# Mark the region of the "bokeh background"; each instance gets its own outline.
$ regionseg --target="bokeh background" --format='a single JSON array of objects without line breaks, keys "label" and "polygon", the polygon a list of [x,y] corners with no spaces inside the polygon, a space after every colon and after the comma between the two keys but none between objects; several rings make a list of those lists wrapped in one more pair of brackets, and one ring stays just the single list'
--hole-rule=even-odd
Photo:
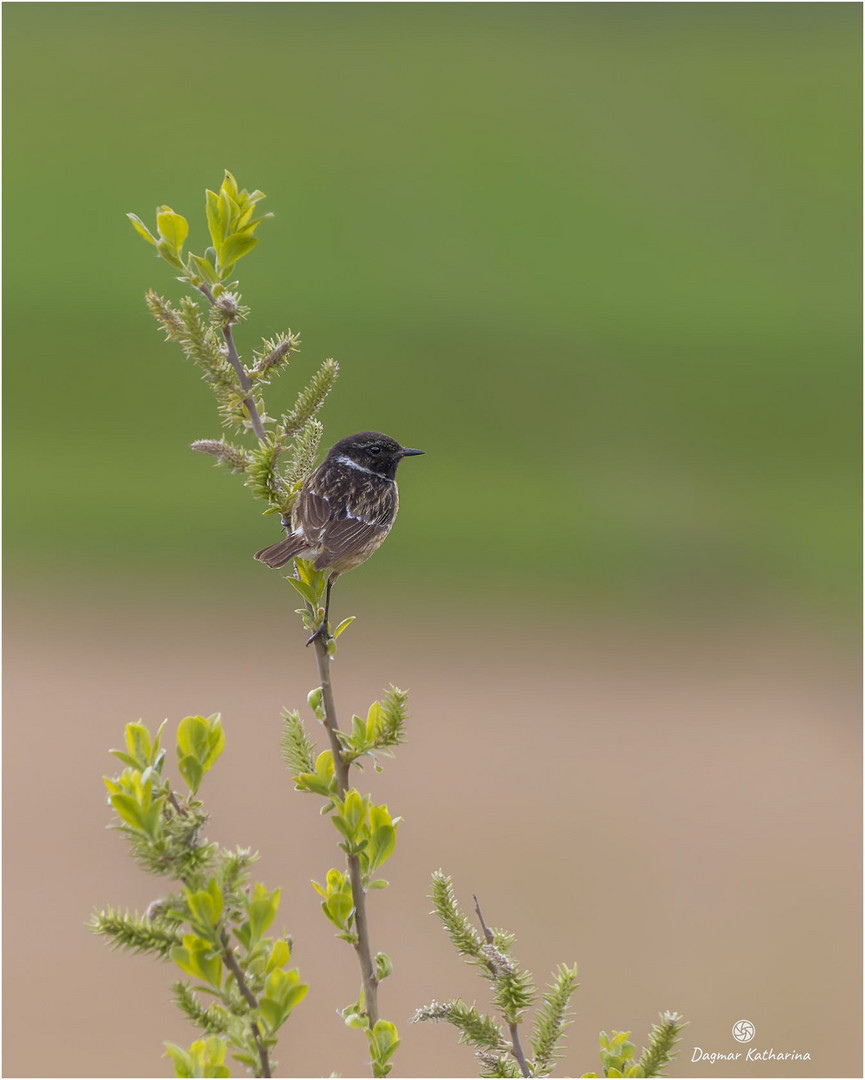
[{"label": "bokeh background", "polygon": [[[168,1003],[169,968],[109,953],[83,926],[94,905],[146,906],[157,886],[132,866],[107,823],[101,779],[126,721],[222,711],[228,750],[205,789],[215,839],[261,848],[260,877],[284,888],[283,913],[311,991],[281,1042],[282,1075],[363,1074],[360,1040],[334,1013],[356,995],[354,959],[331,935],[307,881],[329,867],[334,838],[313,804],[292,793],[278,754],[279,708],[302,704],[315,679],[288,587],[249,556],[278,535],[238,480],[186,450],[191,439],[219,435],[210,395],[175,347],[163,344],[141,301],[148,286],[177,299],[182,289],[123,218],[167,202],[192,221],[191,249],[206,247],[202,194],[230,167],[242,186],[262,188],[275,215],[238,271],[251,318],[238,334],[241,350],[290,325],[305,346],[272,396],[285,404],[324,356],[338,357],[343,373],[323,415],[328,439],[375,427],[428,452],[401,468],[401,519],[381,553],[336,591],[337,614],[358,613],[335,669],[342,715],[363,710],[390,680],[412,688],[411,740],[375,784],[376,797],[406,817],[387,889],[371,907],[375,943],[396,960],[381,1003],[403,1035],[394,1075],[473,1075],[473,1058],[448,1029],[408,1025],[409,1014],[429,998],[484,996],[428,913],[428,872],[442,865],[466,903],[477,892],[489,921],[518,931],[518,955],[542,983],[558,960],[580,961],[577,1018],[560,1071],[566,1076],[597,1068],[597,1030],[632,1028],[639,1044],[660,1008],[680,1009],[690,1020],[674,1076],[861,1076],[861,807],[859,722],[861,223],[861,8],[855,4],[4,4],[5,366],[4,1074],[27,1076],[166,1076],[162,1039],[188,1044],[194,1034]],[[810,1052],[807,1062],[691,1064],[693,1048],[731,1052],[733,1022],[753,1021],[757,1048]]]}]

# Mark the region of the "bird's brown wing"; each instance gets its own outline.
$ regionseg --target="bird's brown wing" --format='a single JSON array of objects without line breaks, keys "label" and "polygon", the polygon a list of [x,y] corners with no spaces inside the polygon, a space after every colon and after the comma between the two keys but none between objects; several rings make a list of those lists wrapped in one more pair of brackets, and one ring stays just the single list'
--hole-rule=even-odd
[{"label": "bird's brown wing", "polygon": [[355,505],[350,504],[327,524],[322,535],[322,549],[314,563],[315,568],[335,567],[342,572],[360,564],[375,551],[387,535],[393,523],[397,496],[393,484],[385,497],[373,500],[359,497]]},{"label": "bird's brown wing", "polygon": [[376,522],[367,522],[352,518],[344,518],[332,522],[325,531],[323,548],[313,564],[317,570],[332,567],[343,572],[362,562],[371,555],[385,538],[389,530]]},{"label": "bird's brown wing", "polygon": [[292,534],[282,540],[255,553],[254,558],[273,568],[280,568],[289,562],[292,558],[306,550],[308,546],[302,536],[297,536]]},{"label": "bird's brown wing", "polygon": [[305,537],[309,547],[318,548],[323,532],[333,516],[330,500],[315,489],[315,472],[300,492],[292,514],[292,523],[293,531],[301,533]]}]

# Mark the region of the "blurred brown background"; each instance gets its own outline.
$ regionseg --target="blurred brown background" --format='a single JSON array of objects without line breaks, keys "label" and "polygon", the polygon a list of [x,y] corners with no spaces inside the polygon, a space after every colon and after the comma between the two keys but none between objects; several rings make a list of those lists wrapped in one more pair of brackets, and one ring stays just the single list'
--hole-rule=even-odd
[{"label": "blurred brown background", "polygon": [[[410,740],[381,776],[366,775],[378,798],[405,817],[387,874],[392,886],[370,904],[375,946],[391,953],[396,973],[381,987],[382,1012],[396,1022],[404,1041],[395,1063],[400,1076],[474,1075],[473,1058],[448,1028],[407,1024],[416,1005],[457,994],[484,1001],[485,986],[453,953],[426,900],[431,869],[445,868],[467,907],[477,892],[488,920],[519,932],[516,954],[542,981],[559,961],[579,961],[581,986],[561,1076],[597,1069],[597,1031],[632,1027],[638,1043],[661,1008],[678,1008],[691,1020],[674,1075],[789,1076],[857,1075],[860,981],[859,737],[856,656],[786,626],[740,626],[695,634],[570,621],[548,627],[501,625],[480,637],[467,615],[432,611],[397,620],[372,609],[347,636],[334,670],[343,716],[365,709],[391,675],[413,690]],[[260,879],[285,888],[281,916],[296,939],[296,961],[313,988],[285,1031],[278,1056],[281,1075],[362,1075],[358,1038],[334,1012],[354,998],[358,977],[350,950],[333,938],[308,882],[329,868],[334,830],[318,816],[318,801],[292,792],[278,750],[280,707],[302,703],[315,675],[287,597],[250,608],[212,601],[185,606],[133,597],[52,609],[52,620],[14,608],[15,637],[8,635],[5,749],[5,1070],[8,1075],[165,1075],[161,1040],[189,1043],[193,1032],[167,1002],[170,966],[110,953],[82,925],[92,906],[108,902],[142,908],[157,895],[157,884],[129,866],[120,837],[108,832],[99,774],[111,768],[105,749],[120,742],[122,721],[221,710],[228,733],[227,751],[203,791],[213,814],[211,837],[261,848]],[[758,1028],[754,1045],[811,1052],[811,1063],[690,1065],[691,1049],[736,1050],[729,1028],[744,1017]],[[46,988],[46,973],[68,989],[56,1001]],[[43,1007],[57,1010],[45,1040]]]},{"label": "blurred brown background", "polygon": [[[334,1012],[357,995],[352,953],[332,936],[309,883],[332,864],[335,831],[291,787],[279,754],[280,708],[300,706],[316,680],[288,587],[249,557],[276,534],[239,484],[185,448],[218,430],[206,389],[151,327],[140,299],[148,285],[176,298],[181,289],[122,218],[166,201],[192,220],[192,250],[203,248],[203,187],[218,187],[224,167],[269,196],[261,246],[238,268],[251,315],[240,348],[290,323],[305,347],[275,398],[287,401],[322,356],[336,355],[344,371],[324,414],[327,439],[372,426],[428,451],[401,469],[402,516],[384,549],[335,592],[336,615],[358,614],[336,661],[337,698],[346,721],[392,681],[411,689],[410,741],[369,785],[404,820],[387,890],[370,902],[374,944],[395,959],[381,1002],[403,1037],[393,1075],[472,1075],[475,1062],[449,1029],[408,1025],[417,1005],[458,994],[484,1002],[485,986],[457,959],[428,909],[429,872],[442,866],[467,907],[477,892],[488,920],[518,932],[517,955],[542,984],[558,961],[579,961],[581,985],[561,1076],[598,1069],[597,1031],[630,1028],[639,1045],[660,1009],[678,1009],[690,1020],[673,1076],[861,1076],[860,496],[861,12],[857,4],[171,4],[5,4],[5,377],[4,1074],[27,1076],[167,1076],[163,1039],[188,1045],[194,1033],[167,1002],[170,967],[110,953],[83,926],[95,905],[146,906],[158,886],[132,867],[108,821],[101,779],[126,721],[222,712],[227,752],[204,786],[214,840],[261,849],[260,879],[283,888],[282,914],[311,992],[280,1041],[280,1075],[362,1074],[362,1040]],[[810,1062],[692,1064],[693,1047],[730,1053],[734,1021],[753,1022],[756,1048],[811,1053]]]}]

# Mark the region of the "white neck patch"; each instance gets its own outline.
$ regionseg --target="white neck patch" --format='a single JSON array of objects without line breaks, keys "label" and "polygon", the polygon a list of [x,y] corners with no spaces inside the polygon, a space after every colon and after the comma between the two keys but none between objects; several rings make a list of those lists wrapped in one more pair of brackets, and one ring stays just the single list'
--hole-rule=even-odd
[{"label": "white neck patch", "polygon": [[347,466],[361,472],[376,476],[382,479],[386,479],[390,482],[394,482],[393,479],[366,467],[361,465],[345,455],[340,455],[335,460],[339,463]]}]

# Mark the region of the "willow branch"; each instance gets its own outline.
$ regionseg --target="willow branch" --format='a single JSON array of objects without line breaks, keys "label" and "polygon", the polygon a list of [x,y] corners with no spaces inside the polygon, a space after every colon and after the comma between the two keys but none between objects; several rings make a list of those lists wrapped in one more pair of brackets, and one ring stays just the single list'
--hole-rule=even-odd
[{"label": "willow branch", "polygon": [[[222,326],[222,332],[225,339],[228,359],[237,376],[240,385],[246,396],[243,403],[248,413],[255,434],[261,443],[266,443],[267,437],[252,392],[252,383],[246,370],[240,359],[233,337],[230,323]],[[215,306],[216,301],[210,289],[205,283],[197,287],[207,298],[211,304]]]},{"label": "willow branch", "polygon": [[[511,1053],[517,1062],[523,1076],[529,1078],[532,1074],[524,1054],[519,1036],[518,1025],[514,1023],[508,1023],[511,1040]],[[476,911],[486,943],[492,945],[494,942],[494,934],[485,922],[477,896],[473,895]]]},{"label": "willow branch", "polygon": [[[365,1009],[371,1030],[378,1019],[377,993],[378,983],[370,942],[366,908],[366,894],[364,890],[359,856],[350,854],[347,859],[355,913],[355,926],[357,941],[355,945],[362,976]],[[324,713],[324,725],[330,741],[339,796],[342,800],[349,789],[349,766],[343,755],[338,733],[339,729],[330,670],[330,656],[323,635],[315,638],[315,645],[322,695],[322,705]]]},{"label": "willow branch", "polygon": [[512,1044],[511,1054],[516,1060],[522,1073],[523,1077],[530,1077],[532,1074],[522,1049],[517,1024],[509,1024],[509,1028]]},{"label": "willow branch", "polygon": [[[224,962],[234,976],[239,990],[244,999],[253,1010],[258,1010],[258,1002],[255,996],[249,988],[244,975],[230,946],[227,932],[223,930],[221,936]],[[263,1044],[257,1021],[253,1019],[250,1025],[262,1068],[262,1076],[268,1078],[272,1076],[267,1048]]]},{"label": "willow branch", "polygon": [[485,922],[479,903],[477,896],[473,894],[473,898],[475,905],[475,909],[478,916],[485,939],[488,944],[494,944],[494,935]]}]

